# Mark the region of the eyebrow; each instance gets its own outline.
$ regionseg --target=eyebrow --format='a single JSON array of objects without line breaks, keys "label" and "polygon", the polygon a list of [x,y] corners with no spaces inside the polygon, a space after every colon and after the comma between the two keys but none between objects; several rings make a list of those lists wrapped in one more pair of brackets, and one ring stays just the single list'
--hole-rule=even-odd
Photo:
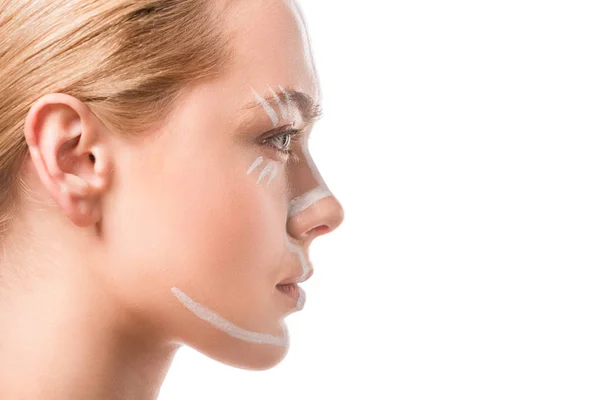
[{"label": "eyebrow", "polygon": [[[285,89],[283,90],[273,91],[272,94],[266,97],[263,96],[265,102],[276,112],[279,110],[280,104],[285,105],[288,98],[292,106],[298,109],[303,119],[306,124],[312,124],[322,117],[323,113],[322,106],[315,101],[311,96],[303,92],[291,89]],[[241,110],[249,110],[259,108],[263,108],[263,102],[257,100],[242,107]]]}]

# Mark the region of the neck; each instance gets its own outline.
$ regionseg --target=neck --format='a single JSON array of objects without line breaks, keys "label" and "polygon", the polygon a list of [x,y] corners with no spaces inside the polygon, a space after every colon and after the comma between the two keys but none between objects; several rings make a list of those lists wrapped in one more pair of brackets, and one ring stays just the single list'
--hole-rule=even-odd
[{"label": "neck", "polygon": [[73,278],[79,268],[72,268],[70,278],[52,279],[48,276],[29,281],[26,287],[14,285],[1,293],[0,300],[0,399],[11,399],[23,398],[32,399],[125,399],[148,400],[157,398],[162,383],[179,345],[150,338],[149,332],[132,325],[132,313],[126,314],[113,299],[88,280]]}]

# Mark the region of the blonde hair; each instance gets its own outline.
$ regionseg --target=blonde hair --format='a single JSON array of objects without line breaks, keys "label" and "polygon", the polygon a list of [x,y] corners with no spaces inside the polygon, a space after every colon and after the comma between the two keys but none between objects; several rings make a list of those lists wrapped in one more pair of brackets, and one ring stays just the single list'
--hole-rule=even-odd
[{"label": "blonde hair", "polygon": [[17,214],[26,187],[18,174],[28,153],[28,148],[24,135],[24,122],[30,107],[41,96],[48,93],[66,93],[85,103],[115,134],[132,138],[154,129],[167,117],[171,108],[181,91],[188,83],[205,80],[218,75],[229,61],[232,51],[228,37],[224,32],[213,0],[71,0],[67,2],[46,0],[3,0],[0,12],[0,242]]}]

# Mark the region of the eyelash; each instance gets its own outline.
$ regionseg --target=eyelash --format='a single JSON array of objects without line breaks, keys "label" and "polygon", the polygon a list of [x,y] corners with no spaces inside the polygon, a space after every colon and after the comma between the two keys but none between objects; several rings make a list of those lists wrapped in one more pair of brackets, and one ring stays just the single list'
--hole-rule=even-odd
[{"label": "eyelash", "polygon": [[[278,152],[282,154],[286,157],[291,157],[297,158],[291,148],[295,142],[297,142],[301,138],[302,131],[298,129],[289,129],[284,131],[283,131],[263,140],[263,144],[266,144],[273,148]],[[287,147],[287,150],[283,150],[279,147],[272,144],[274,139],[277,139],[290,135],[290,141]]]}]

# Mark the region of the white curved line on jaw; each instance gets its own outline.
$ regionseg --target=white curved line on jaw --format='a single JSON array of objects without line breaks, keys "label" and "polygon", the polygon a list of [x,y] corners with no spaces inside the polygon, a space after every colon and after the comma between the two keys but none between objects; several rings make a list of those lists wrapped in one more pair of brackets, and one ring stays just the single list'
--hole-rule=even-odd
[{"label": "white curved line on jaw", "polygon": [[256,161],[252,164],[250,168],[248,169],[247,174],[248,175],[265,160],[263,158],[262,156],[260,157],[258,157]]},{"label": "white curved line on jaw", "polygon": [[198,317],[208,322],[212,325],[233,337],[250,342],[262,344],[267,344],[285,347],[289,344],[287,333],[284,337],[279,337],[263,333],[253,332],[243,329],[228,321],[213,311],[196,302],[176,287],[170,289],[177,299],[188,309]]},{"label": "white curved line on jaw", "polygon": [[254,94],[255,99],[262,105],[272,122],[274,127],[276,127],[279,123],[279,118],[274,110],[258,92],[254,89],[252,89]]},{"label": "white curved line on jaw", "polygon": [[[283,104],[277,93],[270,87],[269,88],[280,110],[282,118],[286,119],[288,116],[288,110]],[[289,103],[288,106],[289,108]]]},{"label": "white curved line on jaw", "polygon": [[298,197],[294,199],[289,203],[288,210],[288,218],[292,218],[318,201],[325,198],[330,197],[333,195],[328,189],[319,186]]}]

